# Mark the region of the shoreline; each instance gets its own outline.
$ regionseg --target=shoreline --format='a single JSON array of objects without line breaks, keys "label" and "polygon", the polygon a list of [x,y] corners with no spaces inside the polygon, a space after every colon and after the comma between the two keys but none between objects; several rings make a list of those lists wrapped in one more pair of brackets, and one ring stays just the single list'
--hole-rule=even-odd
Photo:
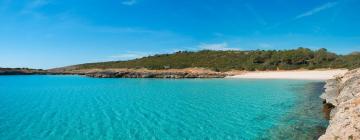
[{"label": "shoreline", "polygon": [[301,70],[281,71],[261,71],[249,72],[245,72],[242,74],[235,75],[233,76],[228,76],[224,78],[243,79],[280,79],[299,80],[326,80],[335,78],[337,76],[345,74],[348,70],[344,69],[331,69],[329,70]]},{"label": "shoreline", "polygon": [[[360,106],[359,89],[360,69],[351,70],[351,71],[344,69],[327,69],[307,70],[261,71],[249,72],[241,71],[219,72],[215,72],[204,69],[200,69],[194,70],[195,69],[169,70],[149,70],[139,69],[137,70],[103,69],[80,71],[64,71],[60,72],[24,69],[18,70],[16,71],[9,70],[2,73],[0,71],[0,76],[3,75],[79,75],[96,78],[164,78],[168,79],[189,78],[217,78],[240,79],[280,79],[303,80],[317,80],[326,81],[325,92],[319,97],[323,99],[324,108],[323,109],[325,118],[329,119],[330,121],[326,131],[320,138],[321,140],[337,138],[360,138],[360,135],[356,133],[360,131],[360,126],[358,126],[360,118],[359,108]],[[351,127],[345,124],[350,124],[357,127]]]},{"label": "shoreline", "polygon": [[346,139],[353,140],[360,139],[360,93],[360,87],[359,89],[360,81],[360,69],[356,69],[350,71],[345,74],[330,80],[326,80],[326,85],[324,86],[325,92],[319,97],[323,99],[325,117],[326,115],[330,121],[325,134],[324,134],[319,138],[320,140],[339,139]]},{"label": "shoreline", "polygon": [[197,78],[218,78],[241,79],[277,79],[300,80],[319,80],[323,81],[335,78],[337,76],[345,74],[349,70],[345,69],[327,69],[305,70],[290,70],[268,71],[240,71],[216,72],[208,69],[202,68],[188,68],[186,69],[175,69],[159,70],[137,69],[93,69],[71,70],[36,70],[28,69],[24,70],[14,69],[8,69],[5,71],[0,71],[0,75],[82,75],[90,77],[99,78],[166,78],[170,79]]}]

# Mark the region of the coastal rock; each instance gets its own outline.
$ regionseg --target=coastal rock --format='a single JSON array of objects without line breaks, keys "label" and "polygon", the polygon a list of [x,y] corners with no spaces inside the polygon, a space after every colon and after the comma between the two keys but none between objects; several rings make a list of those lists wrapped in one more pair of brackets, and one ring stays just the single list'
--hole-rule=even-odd
[{"label": "coastal rock", "polygon": [[74,68],[68,67],[66,68],[61,68],[45,70],[30,69],[22,68],[10,69],[12,68],[0,68],[0,75],[31,75],[35,74],[58,75],[83,75],[91,77],[100,78],[171,78],[175,79],[184,78],[223,78],[227,76],[232,75],[230,74],[221,72],[217,72],[206,69],[199,68],[183,69],[173,69],[159,70],[137,69],[84,69],[78,70]]},{"label": "coastal rock", "polygon": [[227,76],[228,74],[217,72],[213,72],[205,71],[197,72],[178,70],[165,70],[161,71],[143,70],[135,70],[128,69],[124,70],[98,70],[83,72],[85,71],[79,72],[76,73],[81,74],[91,77],[100,78],[171,78],[175,79],[184,78],[223,78]]},{"label": "coastal rock", "polygon": [[318,139],[322,140],[345,139],[353,140],[360,139],[360,69],[356,69],[348,72],[344,75],[332,80],[327,81],[326,87],[326,91],[320,96],[325,100],[325,104],[330,104],[334,106],[329,115],[330,122],[325,134]]},{"label": "coastal rock", "polygon": [[331,80],[327,80],[325,86],[325,91],[320,97],[320,98],[325,99],[327,103],[329,103],[333,105],[338,105],[338,103],[336,99],[338,97],[339,93],[339,89],[338,84],[339,86],[339,81],[335,79],[329,79]]},{"label": "coastal rock", "polygon": [[39,69],[35,69],[21,68],[0,68],[0,75],[27,75],[42,74],[47,74],[47,71]]}]

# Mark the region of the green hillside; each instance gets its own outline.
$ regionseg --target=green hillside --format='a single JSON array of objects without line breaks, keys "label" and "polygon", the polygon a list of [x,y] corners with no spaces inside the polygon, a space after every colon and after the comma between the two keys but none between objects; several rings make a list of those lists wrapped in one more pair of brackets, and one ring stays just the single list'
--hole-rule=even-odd
[{"label": "green hillside", "polygon": [[279,69],[284,70],[288,70],[304,68],[305,69],[328,68],[347,68],[351,69],[360,67],[360,53],[354,53],[347,55],[339,55],[327,51],[326,49],[312,50],[305,48],[299,48],[292,50],[265,50],[243,51],[219,51],[205,50],[194,52],[182,51],[171,54],[164,54],[145,57],[127,61],[113,61],[109,62],[93,63],[77,65],[75,69],[83,69],[100,68],[104,69],[109,68],[136,68],[159,69],[178,69],[194,67],[208,68],[216,71],[243,70],[275,70]]}]

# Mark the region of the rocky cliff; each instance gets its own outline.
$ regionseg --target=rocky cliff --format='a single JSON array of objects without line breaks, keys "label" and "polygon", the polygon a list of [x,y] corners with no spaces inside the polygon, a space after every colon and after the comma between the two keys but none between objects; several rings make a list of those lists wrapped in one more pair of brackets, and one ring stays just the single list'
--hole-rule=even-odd
[{"label": "rocky cliff", "polygon": [[326,131],[327,132],[318,139],[323,140],[333,140],[340,139],[353,140],[360,139],[360,69],[356,69],[346,73],[345,75],[340,76],[335,79],[329,80],[327,81],[325,86],[326,90],[321,96],[322,99],[324,99],[324,111],[329,113],[327,115],[330,120],[329,125]]}]

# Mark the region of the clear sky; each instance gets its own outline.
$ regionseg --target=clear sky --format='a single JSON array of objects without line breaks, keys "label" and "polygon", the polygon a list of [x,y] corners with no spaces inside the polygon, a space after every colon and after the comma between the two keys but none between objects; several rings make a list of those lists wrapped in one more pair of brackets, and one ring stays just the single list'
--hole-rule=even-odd
[{"label": "clear sky", "polygon": [[208,49],[221,50],[234,49],[241,50],[264,49],[288,49],[300,47],[305,47],[313,49],[324,48],[337,53],[344,54],[360,50],[360,0],[227,0],[0,0],[0,67],[16,67],[51,68],[82,63],[115,60],[125,60],[158,53],[168,53],[180,50],[191,50]]}]

